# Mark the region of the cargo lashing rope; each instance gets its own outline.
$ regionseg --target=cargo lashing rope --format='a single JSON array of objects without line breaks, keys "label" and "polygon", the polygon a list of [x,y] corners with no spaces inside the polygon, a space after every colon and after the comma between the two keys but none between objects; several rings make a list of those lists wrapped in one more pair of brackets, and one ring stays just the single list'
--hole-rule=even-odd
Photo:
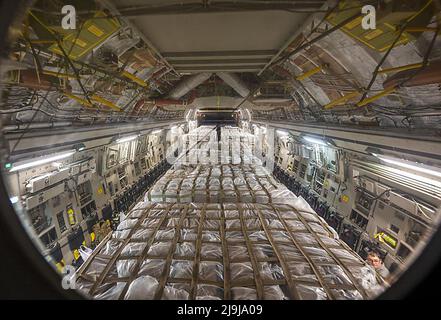
[{"label": "cargo lashing rope", "polygon": [[137,260],[135,265],[134,270],[131,276],[127,282],[124,288],[119,297],[120,300],[123,299],[130,285],[138,274],[142,261],[145,259],[150,248],[154,242],[156,234],[157,234],[159,229],[166,219],[168,215],[174,204],[172,202],[172,204],[168,206],[165,213],[157,225],[151,237],[140,256]]},{"label": "cargo lashing rope", "polygon": [[205,220],[206,204],[204,204],[201,211],[201,215],[199,221],[198,232],[198,236],[196,242],[194,263],[193,264],[193,274],[191,282],[190,292],[189,295],[191,300],[194,300],[196,296],[197,285],[199,274],[199,267],[201,255],[202,237],[203,224]]},{"label": "cargo lashing rope", "polygon": [[317,266],[311,258],[305,251],[301,245],[298,242],[292,232],[289,228],[286,222],[282,217],[277,209],[272,205],[271,205],[285,229],[288,233],[290,237],[290,239],[296,248],[300,251],[307,261],[313,271],[319,282],[321,286],[325,291],[328,297],[332,299],[334,296],[326,285],[320,273],[317,268]]},{"label": "cargo lashing rope", "polygon": [[225,213],[224,206],[222,203],[221,218],[221,222],[220,226],[221,238],[223,258],[224,274],[224,299],[226,300],[230,300],[231,298],[230,285],[230,276],[231,278],[230,269],[230,264],[228,246],[226,241],[225,220]]},{"label": "cargo lashing rope", "polygon": [[130,239],[137,229],[141,224],[143,220],[143,218],[147,217],[150,212],[150,210],[146,211],[142,217],[138,218],[138,221],[135,226],[131,229],[127,238],[120,246],[116,251],[115,253],[100,275],[98,279],[93,285],[89,292],[92,296],[93,296],[95,292],[99,285],[101,285],[111,268],[115,264],[117,259],[126,245],[130,242]]},{"label": "cargo lashing rope", "polygon": [[365,290],[359,283],[341,260],[328,248],[312,229],[310,225],[309,225],[301,214],[300,212],[293,208],[297,213],[297,215],[302,222],[310,232],[320,245],[335,261],[344,271],[347,276],[348,276],[356,290],[362,295],[364,299],[368,298],[368,296]]},{"label": "cargo lashing rope", "polygon": [[300,298],[299,294],[294,284],[294,281],[287,265],[273,238],[271,233],[269,232],[267,223],[266,222],[262,216],[262,214],[259,208],[258,207],[257,211],[260,221],[264,230],[269,241],[273,247],[279,261],[283,270],[290,291],[291,297],[292,299],[299,300]]},{"label": "cargo lashing rope", "polygon": [[180,231],[183,223],[188,211],[188,206],[186,206],[182,211],[178,225],[175,229],[175,233],[173,241],[166,259],[166,261],[164,269],[159,281],[159,285],[157,290],[154,296],[154,299],[157,300],[161,298],[163,293],[164,287],[166,285],[168,277],[169,277],[170,268],[176,247],[180,237]]},{"label": "cargo lashing rope", "polygon": [[[220,231],[220,238],[219,243],[222,249],[223,258],[203,258],[204,261],[212,261],[223,262],[224,277],[222,282],[205,279],[205,280],[196,279],[198,273],[194,268],[190,279],[168,278],[171,260],[175,251],[179,236],[179,232],[175,232],[173,247],[169,248],[167,256],[156,256],[148,255],[149,259],[157,259],[168,262],[168,269],[161,274],[168,277],[160,279],[160,287],[162,292],[166,283],[186,283],[192,286],[192,300],[195,296],[195,292],[198,283],[214,285],[224,289],[223,297],[227,299],[231,298],[230,287],[256,287],[259,298],[264,297],[264,286],[279,285],[290,285],[290,298],[297,298],[292,289],[295,284],[315,285],[308,280],[296,280],[290,279],[287,264],[293,258],[284,258],[279,248],[279,244],[289,244],[288,240],[273,239],[271,231],[287,231],[291,232],[284,218],[278,213],[281,223],[285,222],[284,227],[270,227],[266,222],[268,218],[262,213],[261,208],[267,208],[271,206],[259,205],[250,206],[245,204],[233,205],[234,209],[237,213],[236,217],[225,218],[225,210],[233,208],[222,205],[216,207],[220,213],[216,218],[206,216],[202,211],[207,209],[205,203],[204,208],[193,204],[199,223],[197,227],[197,238],[192,242],[200,242],[196,245],[197,251],[203,243],[208,243],[203,238],[202,234],[205,230]],[[231,284],[230,279],[230,273],[231,263],[228,252],[229,248],[243,242],[246,244],[247,257],[233,259],[234,263],[242,263],[251,262],[253,272],[255,276],[253,283],[246,279],[237,279]],[[259,263],[267,261],[279,263],[284,271],[284,279],[262,279],[260,272]],[[277,256],[264,258],[255,256],[253,245],[270,244]],[[155,227],[156,231],[150,237],[149,244],[151,244],[158,231],[166,222],[173,204],[169,204],[166,208],[154,217],[161,222]],[[242,232],[244,238],[238,242],[227,243],[226,222],[236,220],[239,218],[239,225],[230,224],[229,232],[234,231]],[[135,268],[131,277],[111,279],[107,278],[106,285],[117,282],[126,282],[127,288],[139,270]],[[264,231],[269,241],[250,239],[248,234],[255,231]],[[349,290],[354,287],[346,284],[331,284],[327,286],[319,284],[325,291],[331,288]],[[201,253],[195,252],[190,255],[178,257],[182,260],[188,260],[194,263],[201,260]],[[175,208],[184,212],[189,210],[190,206],[176,204]],[[147,248],[145,248],[141,256],[137,258],[138,266],[141,261],[146,258]],[[175,231],[182,230],[184,220],[180,219],[180,223],[175,227]],[[139,219],[146,219],[152,209],[146,209],[146,213]],[[209,223],[205,226],[203,222],[211,220],[218,223]],[[315,232],[305,231],[304,234],[310,234]],[[119,256],[119,249],[113,254]],[[255,223],[256,216],[260,224]],[[208,208],[213,212],[213,205]],[[160,299],[159,292],[155,297]],[[291,209],[285,212],[295,212]],[[243,213],[247,209],[247,216]],[[186,228],[192,225],[187,223]],[[329,299],[333,295],[328,295]],[[286,210],[281,208],[275,209]],[[120,298],[125,295],[121,294]]]},{"label": "cargo lashing rope", "polygon": [[242,232],[244,236],[248,252],[253,269],[257,293],[257,297],[260,301],[264,298],[264,294],[263,285],[256,258],[249,238],[247,228],[245,222],[244,223],[243,210],[242,208],[239,204],[238,209],[239,213],[239,217],[242,228]]}]

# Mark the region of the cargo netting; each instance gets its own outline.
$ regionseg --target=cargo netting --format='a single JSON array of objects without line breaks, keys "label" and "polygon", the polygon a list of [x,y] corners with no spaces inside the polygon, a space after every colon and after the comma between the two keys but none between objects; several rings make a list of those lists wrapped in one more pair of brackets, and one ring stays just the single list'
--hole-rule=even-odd
[{"label": "cargo netting", "polygon": [[97,299],[230,299],[234,300],[253,299],[287,300],[292,299],[365,299],[377,296],[383,289],[383,283],[374,270],[341,240],[336,233],[309,205],[302,197],[297,197],[283,185],[276,181],[253,154],[255,138],[235,128],[223,128],[221,141],[217,142],[214,127],[201,127],[184,138],[187,147],[170,170],[147,192],[144,198],[126,215],[122,215],[122,220],[117,229],[102,242],[77,272],[77,286],[85,295]]},{"label": "cargo netting", "polygon": [[77,287],[84,295],[98,299],[202,299],[221,300],[266,299],[277,300],[300,299],[366,299],[376,296],[381,290],[381,280],[371,268],[339,238],[333,229],[309,207],[305,200],[295,197],[287,204],[227,203],[191,203],[187,204],[140,202],[129,213],[114,232],[103,241],[77,272]]}]

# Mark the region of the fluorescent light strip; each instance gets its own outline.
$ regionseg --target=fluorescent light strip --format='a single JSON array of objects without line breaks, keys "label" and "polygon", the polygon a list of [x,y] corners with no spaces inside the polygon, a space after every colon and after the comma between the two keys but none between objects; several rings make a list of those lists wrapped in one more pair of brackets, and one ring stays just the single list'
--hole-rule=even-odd
[{"label": "fluorescent light strip", "polygon": [[135,136],[130,136],[121,138],[116,141],[117,143],[121,143],[128,142],[134,140],[139,136],[137,135],[133,135]]},{"label": "fluorescent light strip", "polygon": [[304,140],[308,142],[324,146],[328,146],[328,144],[323,140],[311,137],[305,136],[304,135],[303,140]]},{"label": "fluorescent light strip", "polygon": [[431,185],[436,186],[439,188],[441,188],[441,182],[439,181],[424,177],[424,176],[419,175],[405,171],[397,169],[392,167],[388,167],[388,170],[391,172],[396,173],[402,176]]},{"label": "fluorescent light strip", "polygon": [[288,132],[286,131],[280,130],[276,130],[276,133],[281,136],[287,136],[288,134]]},{"label": "fluorescent light strip", "polygon": [[13,204],[17,203],[19,199],[18,198],[17,196],[14,196],[10,198],[10,202]]},{"label": "fluorescent light strip", "polygon": [[421,166],[416,165],[411,162],[406,160],[394,159],[393,159],[376,154],[372,154],[381,160],[387,163],[393,164],[401,167],[420,172],[430,175],[438,177],[441,177],[441,172],[425,168]]},{"label": "fluorescent light strip", "polygon": [[162,132],[162,129],[158,130],[156,130],[152,132],[152,134],[156,134]]},{"label": "fluorescent light strip", "polygon": [[59,160],[64,159],[76,153],[76,151],[70,151],[65,153],[57,154],[52,156],[37,158],[38,159],[15,164],[12,165],[12,169],[8,172],[13,172],[21,170],[26,169],[45,164]]}]

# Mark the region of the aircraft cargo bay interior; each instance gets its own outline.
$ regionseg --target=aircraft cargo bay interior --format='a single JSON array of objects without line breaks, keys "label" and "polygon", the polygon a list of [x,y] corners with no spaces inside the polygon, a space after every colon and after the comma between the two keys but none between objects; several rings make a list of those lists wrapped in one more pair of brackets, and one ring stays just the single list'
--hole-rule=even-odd
[{"label": "aircraft cargo bay interior", "polygon": [[[2,7],[1,31],[0,84],[1,233],[14,243],[8,264],[23,259],[34,272],[22,277],[37,276],[62,298],[118,300],[358,300],[406,296],[429,272],[439,258],[441,175],[441,0],[316,0],[312,1],[212,0],[101,0],[89,1],[39,0],[10,2]],[[39,285],[17,294],[5,281],[0,287],[1,298],[36,297]]]}]

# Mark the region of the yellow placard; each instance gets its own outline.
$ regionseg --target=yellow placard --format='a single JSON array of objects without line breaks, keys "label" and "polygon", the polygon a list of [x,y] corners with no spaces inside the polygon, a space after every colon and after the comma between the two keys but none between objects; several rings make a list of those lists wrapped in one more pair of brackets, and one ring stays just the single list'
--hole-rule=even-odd
[{"label": "yellow placard", "polygon": [[65,265],[63,260],[55,264],[58,272],[62,273]]},{"label": "yellow placard", "polygon": [[379,36],[384,33],[383,30],[379,29],[377,29],[373,31],[368,33],[364,36],[367,40],[371,40]]},{"label": "yellow placard", "polygon": [[351,30],[355,28],[356,27],[361,24],[362,20],[363,17],[359,17],[355,19],[345,25],[344,28],[347,28],[345,29]]},{"label": "yellow placard", "polygon": [[341,198],[342,201],[346,203],[350,202],[349,201],[349,197],[346,195],[342,195]]},{"label": "yellow placard", "polygon": [[376,234],[375,233],[374,238],[379,240],[380,242],[385,243],[392,247],[392,248],[396,248],[397,244],[397,240],[384,232],[380,232]]},{"label": "yellow placard", "polygon": [[76,45],[80,46],[80,47],[84,48],[86,47],[88,43],[82,40],[77,38],[78,39],[74,39],[72,42]]},{"label": "yellow placard", "polygon": [[80,258],[80,254],[78,249],[75,249],[73,252],[74,259],[77,260]]},{"label": "yellow placard", "polygon": [[68,215],[68,218],[70,225],[75,225],[76,221],[74,210],[71,208],[70,207],[67,211]]},{"label": "yellow placard", "polygon": [[100,36],[104,35],[104,31],[103,31],[99,28],[96,26],[92,24],[93,25],[91,25],[86,29],[93,34],[98,37],[102,37]]}]

